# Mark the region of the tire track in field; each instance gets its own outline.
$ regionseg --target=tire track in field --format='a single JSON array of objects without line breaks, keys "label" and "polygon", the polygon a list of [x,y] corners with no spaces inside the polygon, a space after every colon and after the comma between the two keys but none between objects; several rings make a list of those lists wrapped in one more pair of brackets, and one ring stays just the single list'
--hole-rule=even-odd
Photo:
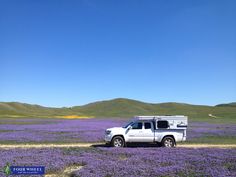
[{"label": "tire track in field", "polygon": [[75,143],[71,144],[71,143],[69,144],[11,144],[13,145],[6,144],[2,144],[1,143],[0,148],[6,149],[21,148],[27,149],[30,148],[61,148],[78,147],[91,147],[95,145],[99,145],[98,144],[86,143]]},{"label": "tire track in field", "polygon": [[181,145],[182,144],[178,145],[177,146],[177,147],[192,148],[236,148],[236,144],[185,144]]},{"label": "tire track in field", "polygon": [[[6,144],[2,144],[0,145],[0,149],[8,149],[21,148],[25,149],[34,148],[61,148],[78,147],[108,147],[104,144],[98,143],[75,143],[71,144],[16,144],[12,145]],[[236,144],[181,144],[177,145],[177,147],[185,148],[236,148]],[[139,147],[138,145],[137,147]]]}]

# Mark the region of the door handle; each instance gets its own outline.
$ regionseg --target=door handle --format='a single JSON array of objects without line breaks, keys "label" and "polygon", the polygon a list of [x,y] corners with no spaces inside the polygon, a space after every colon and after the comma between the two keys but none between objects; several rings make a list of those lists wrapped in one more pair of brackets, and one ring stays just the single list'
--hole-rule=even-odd
[{"label": "door handle", "polygon": [[139,133],[142,133],[142,131],[139,131]]}]

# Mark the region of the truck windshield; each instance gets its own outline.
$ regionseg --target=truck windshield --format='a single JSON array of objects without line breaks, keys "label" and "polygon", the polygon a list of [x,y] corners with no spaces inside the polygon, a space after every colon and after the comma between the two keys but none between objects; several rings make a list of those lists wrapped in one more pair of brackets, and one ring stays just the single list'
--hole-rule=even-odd
[{"label": "truck windshield", "polygon": [[126,125],[122,127],[125,128],[126,128],[132,124],[134,123],[132,122],[130,122]]}]

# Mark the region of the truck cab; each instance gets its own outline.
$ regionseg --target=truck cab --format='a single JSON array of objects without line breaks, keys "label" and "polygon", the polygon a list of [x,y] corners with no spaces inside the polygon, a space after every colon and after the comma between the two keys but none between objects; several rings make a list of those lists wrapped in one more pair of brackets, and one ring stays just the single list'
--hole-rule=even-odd
[{"label": "truck cab", "polygon": [[138,142],[141,143],[158,143],[165,147],[174,147],[177,142],[186,141],[187,118],[186,116],[137,116],[130,122],[122,127],[118,127],[110,128],[105,131],[105,139],[106,143],[110,144],[115,147],[122,147],[126,145],[126,143]]}]

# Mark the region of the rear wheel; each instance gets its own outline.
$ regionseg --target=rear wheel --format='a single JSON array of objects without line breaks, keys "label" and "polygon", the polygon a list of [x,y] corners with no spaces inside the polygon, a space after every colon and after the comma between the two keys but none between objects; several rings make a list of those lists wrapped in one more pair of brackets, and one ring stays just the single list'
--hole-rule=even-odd
[{"label": "rear wheel", "polygon": [[165,137],[162,141],[162,146],[170,148],[170,147],[174,147],[175,145],[175,140],[171,137]]},{"label": "rear wheel", "polygon": [[117,136],[113,138],[112,142],[112,146],[115,147],[124,147],[125,143],[123,138],[121,136]]}]

